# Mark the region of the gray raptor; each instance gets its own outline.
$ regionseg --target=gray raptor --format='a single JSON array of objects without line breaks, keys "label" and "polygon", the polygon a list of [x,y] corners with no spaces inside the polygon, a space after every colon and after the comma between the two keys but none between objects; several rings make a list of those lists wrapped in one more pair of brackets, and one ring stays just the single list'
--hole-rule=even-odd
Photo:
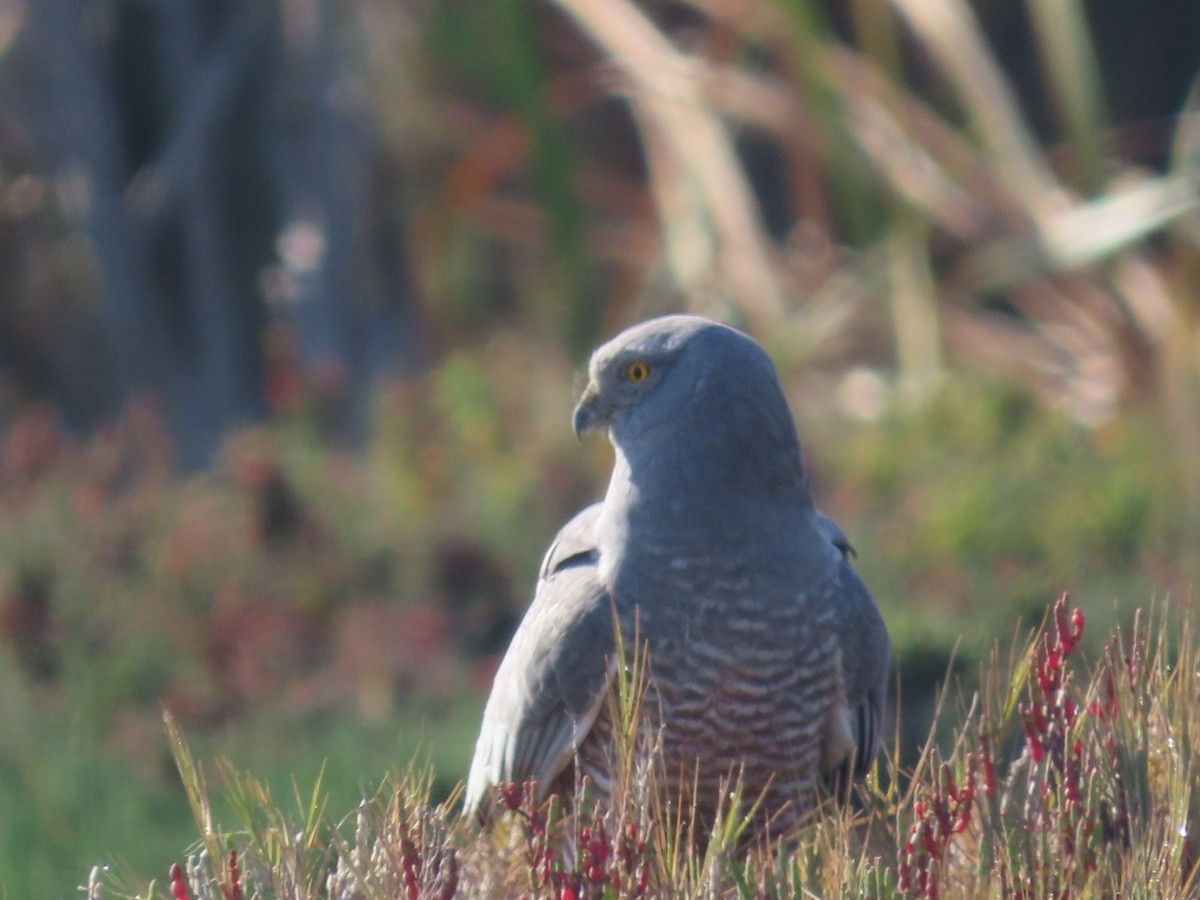
[{"label": "gray raptor", "polygon": [[498,782],[536,780],[542,793],[574,787],[577,766],[603,793],[609,788],[609,689],[615,670],[614,612],[627,644],[635,631],[647,650],[653,702],[646,706],[657,730],[668,789],[687,791],[701,818],[714,816],[723,786],[740,776],[747,801],[762,800],[753,831],[784,834],[802,824],[821,785],[863,775],[878,746],[890,658],[890,641],[874,601],[849,564],[850,548],[839,528],[813,505],[791,414],[768,355],[746,334],[704,318],[678,315],[650,320],[627,330],[594,352],[589,367],[590,380],[574,413],[575,432],[606,431],[616,451],[607,496],[579,513],[560,530],[543,561],[532,603],[497,671],[468,778],[464,810],[485,819]]}]

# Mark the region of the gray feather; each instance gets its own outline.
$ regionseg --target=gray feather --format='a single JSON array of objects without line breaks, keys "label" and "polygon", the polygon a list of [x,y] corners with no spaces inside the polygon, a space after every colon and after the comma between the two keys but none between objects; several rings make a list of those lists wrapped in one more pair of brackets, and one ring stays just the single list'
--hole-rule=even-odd
[{"label": "gray feather", "polygon": [[852,769],[854,777],[862,777],[868,772],[882,735],[888,677],[891,664],[891,645],[884,623],[869,593],[848,562],[844,560],[839,575],[835,620],[841,655],[845,696],[851,720],[855,751]]},{"label": "gray feather", "polygon": [[604,755],[591,752],[606,733],[598,714],[612,673],[613,615],[627,628],[635,621],[648,654],[653,703],[666,777],[693,794],[699,815],[712,815],[723,778],[740,771],[748,797],[763,800],[758,827],[782,831],[802,823],[820,782],[839,771],[851,776],[865,773],[878,744],[890,657],[888,635],[870,595],[848,563],[853,551],[839,527],[814,508],[793,420],[770,359],[752,339],[733,329],[698,317],[670,316],[631,328],[593,353],[588,384],[574,415],[575,430],[607,432],[617,454],[606,498],[577,515],[556,537],[544,561],[533,603],[499,669],[485,715],[467,789],[466,810],[479,812],[497,781],[536,778],[544,788],[578,755],[594,768]]},{"label": "gray feather", "polygon": [[562,528],[545,557],[533,601],[498,670],[484,716],[468,780],[464,809],[469,815],[486,815],[491,789],[501,782],[536,780],[544,791],[567,764],[590,728],[605,695],[609,677],[609,659],[614,649],[611,600],[596,576],[595,525],[601,506],[594,504],[580,512]]}]

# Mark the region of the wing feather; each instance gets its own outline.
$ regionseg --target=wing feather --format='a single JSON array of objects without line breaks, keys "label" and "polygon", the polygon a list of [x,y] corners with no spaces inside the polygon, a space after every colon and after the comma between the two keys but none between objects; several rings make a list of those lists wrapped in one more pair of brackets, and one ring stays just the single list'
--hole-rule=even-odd
[{"label": "wing feather", "polygon": [[853,549],[838,526],[821,512],[816,512],[816,524],[819,532],[841,552],[835,591],[835,625],[840,645],[848,727],[855,744],[851,774],[855,778],[863,777],[870,769],[880,740],[891,657],[891,647],[886,628],[872,597],[850,564]]},{"label": "wing feather", "polygon": [[493,790],[499,782],[536,780],[543,792],[568,763],[593,724],[605,698],[612,671],[610,662],[614,649],[611,598],[598,576],[595,528],[601,505],[595,504],[580,512],[559,531],[544,560],[532,605],[518,629],[496,675],[469,774],[463,810],[468,815],[486,817]]}]

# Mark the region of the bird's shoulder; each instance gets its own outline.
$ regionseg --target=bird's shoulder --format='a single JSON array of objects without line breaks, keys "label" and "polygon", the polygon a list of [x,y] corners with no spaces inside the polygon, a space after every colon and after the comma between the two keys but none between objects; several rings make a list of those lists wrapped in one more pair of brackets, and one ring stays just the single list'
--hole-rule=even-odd
[{"label": "bird's shoulder", "polygon": [[604,698],[612,670],[615,642],[610,594],[597,575],[594,533],[599,504],[584,509],[559,530],[543,561],[533,601],[499,667],[485,711],[484,720],[468,782],[465,809],[479,814],[486,806],[487,788],[503,781],[537,780],[544,790],[567,763],[591,727]]},{"label": "bird's shoulder", "polygon": [[582,509],[561,528],[551,543],[543,559],[539,572],[539,583],[545,581],[558,572],[576,565],[594,566],[598,560],[598,544],[596,531],[603,506],[603,502],[596,502]]}]

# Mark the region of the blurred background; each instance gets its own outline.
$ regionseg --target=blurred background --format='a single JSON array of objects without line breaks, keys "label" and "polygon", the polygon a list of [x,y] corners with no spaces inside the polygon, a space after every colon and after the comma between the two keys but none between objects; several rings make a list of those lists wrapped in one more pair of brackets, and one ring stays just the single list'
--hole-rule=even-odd
[{"label": "blurred background", "polygon": [[310,794],[320,772],[335,817],[409,760],[433,763],[443,795],[464,775],[491,674],[527,601],[540,556],[561,521],[602,492],[612,456],[602,441],[575,442],[568,423],[582,363],[598,341],[649,315],[690,309],[750,330],[776,358],[794,409],[819,501],[848,532],[896,641],[901,755],[908,759],[927,732],[936,688],[948,673],[969,686],[979,663],[1068,589],[1098,638],[1140,606],[1193,604],[1200,560],[1200,6],[1192,0],[541,0],[0,0],[0,897],[71,896],[94,863],[160,877],[196,836],[160,727],[165,704],[204,760],[224,756],[264,777],[282,798]]}]

